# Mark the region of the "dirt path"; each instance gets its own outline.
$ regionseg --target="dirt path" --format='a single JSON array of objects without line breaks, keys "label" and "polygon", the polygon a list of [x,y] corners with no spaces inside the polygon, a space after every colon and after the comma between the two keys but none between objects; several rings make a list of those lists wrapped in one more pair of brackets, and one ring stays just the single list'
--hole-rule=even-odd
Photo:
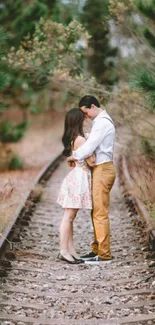
[{"label": "dirt path", "polygon": [[12,194],[7,197],[1,201],[0,206],[0,232],[5,228],[9,221],[12,217],[18,206],[29,189],[31,189],[34,180],[37,175],[45,165],[56,157],[62,150],[61,137],[62,137],[64,121],[64,114],[59,114],[55,115],[51,114],[45,114],[41,115],[31,122],[31,125],[27,131],[24,137],[20,142],[9,145],[24,162],[24,170],[19,170],[0,173],[0,190],[7,194],[13,188]]}]

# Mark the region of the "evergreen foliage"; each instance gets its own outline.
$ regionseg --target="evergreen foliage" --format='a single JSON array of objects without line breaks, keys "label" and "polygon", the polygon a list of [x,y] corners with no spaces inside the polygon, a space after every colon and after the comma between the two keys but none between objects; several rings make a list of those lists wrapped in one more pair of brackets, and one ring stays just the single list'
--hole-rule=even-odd
[{"label": "evergreen foliage", "polygon": [[23,162],[20,157],[16,156],[13,156],[13,157],[10,162],[8,167],[10,171],[11,170],[23,169]]},{"label": "evergreen foliage", "polygon": [[6,73],[5,74],[6,67],[3,61],[3,58],[5,54],[5,50],[7,39],[7,34],[1,26],[0,31],[0,91],[3,91],[6,87],[8,84],[8,77]]},{"label": "evergreen foliage", "polygon": [[150,45],[151,47],[155,48],[155,34],[147,28],[145,28],[143,32],[143,34],[146,39]]},{"label": "evergreen foliage", "polygon": [[17,0],[15,1],[5,0],[0,12],[0,16],[1,22],[4,27],[8,33],[9,37],[8,41],[10,45],[17,46],[19,45],[24,36],[28,34],[32,35],[35,29],[36,23],[40,20],[41,16],[43,18],[47,18],[51,16],[53,11],[53,9],[57,1],[55,0],[47,0],[43,1],[39,0],[32,1],[32,2],[28,4],[26,0]]},{"label": "evergreen foliage", "polygon": [[[79,6],[78,1],[65,3],[60,0],[33,0],[35,1],[18,0],[14,1],[6,0],[1,4],[0,18],[4,29],[0,33],[0,47],[4,51],[0,50],[0,89],[1,93],[0,112],[3,113],[5,107],[14,107],[22,109],[23,113],[23,123],[27,118],[27,110],[34,114],[38,113],[40,109],[39,102],[40,98],[45,96],[45,90],[51,89],[55,81],[60,84],[67,80],[72,83],[73,77],[75,82],[80,83],[84,78],[81,72],[83,53],[78,43],[81,39],[87,41],[89,37],[82,25],[73,19],[74,16],[78,18]],[[102,23],[108,12],[107,4],[103,6],[103,13],[99,17],[99,23],[98,28],[95,32],[96,41],[92,45],[97,48],[97,61],[102,61],[103,70],[100,74],[100,68],[95,68],[101,76],[99,80],[109,83],[113,83],[113,62],[112,58],[116,49],[111,49],[108,42],[109,32],[107,20],[105,18],[105,28]],[[0,139],[4,142],[17,141],[21,139],[26,129],[24,125],[20,128],[18,126],[14,126],[9,122],[4,121],[0,126]],[[104,46],[101,45],[104,40]],[[91,82],[91,77],[88,82]]]},{"label": "evergreen foliage", "polygon": [[137,7],[142,14],[144,15],[148,18],[150,18],[154,23],[155,19],[155,0],[149,1],[142,0],[138,0],[137,3]]},{"label": "evergreen foliage", "polygon": [[155,112],[155,70],[147,70],[143,68],[138,68],[133,77],[132,86],[141,89],[146,95],[147,100],[149,104],[149,107],[152,112]]},{"label": "evergreen foliage", "polygon": [[155,161],[155,146],[152,146],[146,137],[142,137],[141,142],[143,152],[147,157],[154,161]]},{"label": "evergreen foliage", "polygon": [[82,37],[88,38],[88,35],[81,24],[74,20],[70,24],[66,26],[48,19],[48,20],[41,19],[39,23],[38,23],[32,36],[27,36],[23,41],[20,46],[18,50],[12,48],[7,58],[9,65],[18,71],[20,71],[20,75],[27,80],[28,84],[32,89],[36,91],[41,89],[48,84],[52,77],[56,74],[60,74],[66,76],[74,76],[77,72],[77,62],[82,54],[76,49],[76,42]]},{"label": "evergreen foliage", "polygon": [[[0,102],[0,113],[2,113],[6,107],[15,106],[23,110],[23,124],[27,118],[27,110],[34,114],[38,113],[40,109],[38,105],[39,97],[44,93],[44,89],[49,87],[49,82],[52,82],[52,78],[55,73],[59,76],[64,78],[68,76],[72,76],[81,72],[77,67],[79,64],[80,54],[75,45],[78,39],[84,35],[84,31],[83,27],[72,19],[76,12],[77,5],[68,6],[64,4],[60,5],[60,0],[45,0],[44,2],[40,0],[31,1],[28,5],[26,0],[10,2],[10,0],[5,0],[4,4],[1,6],[0,17],[2,23],[5,29],[0,28],[0,90],[2,95]],[[24,125],[20,128],[17,126],[14,127],[10,122],[4,121],[0,126],[0,138],[2,142],[10,142],[20,140],[26,129]],[[62,23],[66,24],[65,28]],[[59,20],[62,22],[57,23]]]},{"label": "evergreen foliage", "polygon": [[[7,88],[9,86],[10,78],[8,71],[8,67],[6,63],[3,60],[3,58],[6,52],[7,46],[7,42],[8,36],[7,34],[1,26],[0,29],[0,92],[3,93]],[[7,106],[2,97],[1,95],[0,106],[0,114],[2,114],[6,106]]]},{"label": "evergreen foliage", "polygon": [[79,6],[76,2],[62,3],[61,1],[57,1],[57,2],[54,7],[52,13],[52,20],[58,22],[56,23],[61,23],[65,25],[68,25],[74,19],[79,20]]},{"label": "evergreen foliage", "polygon": [[[147,68],[147,61],[146,64],[146,68],[145,66],[138,68],[136,72],[133,77],[134,77],[133,83],[132,81],[133,86],[138,88],[142,90],[146,95],[147,101],[148,99],[149,109],[151,109],[153,113],[154,111],[155,113],[155,63],[153,63],[153,57],[150,63],[149,68]],[[155,0],[152,0],[148,2],[145,2],[144,0],[140,0],[137,2],[137,6],[141,14],[145,15],[147,18],[149,22],[149,26],[151,26],[151,30],[147,27],[143,30],[143,34],[145,38],[145,39],[154,50],[155,48],[155,33],[154,22],[153,24],[151,23],[155,21]]]},{"label": "evergreen foliage", "polygon": [[91,36],[90,42],[89,43],[90,47],[90,51],[88,59],[89,61],[89,68],[100,83],[113,84],[117,80],[117,76],[114,68],[115,66],[115,57],[117,53],[117,48],[110,45],[109,27],[108,18],[108,8],[109,0],[102,1],[104,0],[86,0],[83,8],[83,12],[81,16],[81,20],[86,27]]},{"label": "evergreen foliage", "polygon": [[[4,109],[10,105],[14,104],[19,106],[20,108],[24,109],[29,106],[34,93],[36,90],[33,83],[32,84],[31,75],[23,75],[22,71],[15,68],[15,70],[10,64],[8,67],[8,62],[3,59],[10,50],[10,48],[13,44],[13,48],[17,48],[25,36],[29,34],[30,39],[35,30],[36,26],[39,21],[41,17],[47,17],[52,15],[53,8],[56,3],[56,0],[50,1],[46,0],[43,2],[39,0],[33,1],[28,5],[26,0],[21,1],[17,0],[13,2],[9,0],[5,0],[5,1],[1,8],[0,14],[0,18],[3,26],[0,30],[0,47],[4,51],[0,50],[0,91],[3,92],[3,100],[0,101],[0,113],[3,113]],[[42,77],[42,82],[39,83],[43,85],[44,81]]]},{"label": "evergreen foliage", "polygon": [[26,120],[19,124],[15,126],[13,126],[11,122],[7,120],[5,120],[0,123],[0,138],[1,142],[5,143],[10,142],[16,142],[20,140],[24,135],[26,128],[27,130],[28,125],[28,121]]}]

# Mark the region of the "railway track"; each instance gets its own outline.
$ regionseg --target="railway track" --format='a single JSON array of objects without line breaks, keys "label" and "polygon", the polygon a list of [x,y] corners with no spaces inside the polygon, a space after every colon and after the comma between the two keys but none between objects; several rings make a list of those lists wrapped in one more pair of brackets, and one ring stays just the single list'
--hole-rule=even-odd
[{"label": "railway track", "polygon": [[[90,325],[131,324],[148,325],[155,324],[155,294],[154,261],[148,257],[152,255],[147,251],[145,242],[140,229],[134,223],[134,217],[130,217],[119,187],[118,180],[116,180],[111,196],[111,209],[110,213],[111,225],[111,242],[114,259],[109,262],[104,262],[94,265],[83,264],[77,265],[71,265],[56,260],[59,249],[59,226],[63,210],[55,203],[62,180],[69,169],[64,162],[60,160],[60,164],[56,163],[55,168],[51,165],[40,179],[44,189],[41,201],[37,203],[30,202],[21,212],[9,240],[14,241],[12,250],[4,244],[1,262],[2,268],[0,304],[0,325],[66,325]],[[89,250],[89,244],[92,238],[92,227],[89,213],[85,211],[80,211],[75,221],[75,241],[78,249],[82,254]]]}]

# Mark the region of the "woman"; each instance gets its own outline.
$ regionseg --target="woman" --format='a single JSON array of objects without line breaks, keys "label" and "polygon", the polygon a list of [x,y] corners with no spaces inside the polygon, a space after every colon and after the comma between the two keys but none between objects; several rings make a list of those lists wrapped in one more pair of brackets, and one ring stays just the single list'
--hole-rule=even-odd
[{"label": "woman", "polygon": [[[58,196],[57,203],[61,205],[65,209],[63,217],[61,222],[60,229],[60,253],[58,256],[58,258],[67,262],[71,264],[75,264],[84,263],[79,258],[75,250],[73,240],[73,221],[75,218],[79,209],[92,209],[91,186],[91,170],[89,166],[94,166],[95,162],[95,153],[92,156],[81,162],[76,162],[74,167],[65,178],[63,182]],[[85,121],[85,114],[81,110],[77,108],[73,108],[66,114],[65,121],[64,134],[62,140],[64,147],[64,154],[67,156],[71,155],[72,150],[78,149],[86,140],[86,135],[83,130],[84,125]]]}]

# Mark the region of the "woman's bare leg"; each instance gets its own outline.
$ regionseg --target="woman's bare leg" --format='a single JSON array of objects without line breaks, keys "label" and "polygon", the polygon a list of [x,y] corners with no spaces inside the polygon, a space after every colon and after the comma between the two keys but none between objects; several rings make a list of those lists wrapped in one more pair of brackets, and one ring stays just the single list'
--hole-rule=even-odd
[{"label": "woman's bare leg", "polygon": [[77,253],[74,246],[73,237],[73,223],[72,221],[70,234],[69,241],[69,246],[68,244],[70,254],[76,258],[77,259],[81,258],[80,257]]},{"label": "woman's bare leg", "polygon": [[65,209],[63,217],[61,222],[60,229],[60,253],[67,259],[71,261],[74,261],[74,259],[70,253],[69,250],[69,241],[72,231],[72,227],[73,221],[76,215],[78,210],[76,209]]}]

